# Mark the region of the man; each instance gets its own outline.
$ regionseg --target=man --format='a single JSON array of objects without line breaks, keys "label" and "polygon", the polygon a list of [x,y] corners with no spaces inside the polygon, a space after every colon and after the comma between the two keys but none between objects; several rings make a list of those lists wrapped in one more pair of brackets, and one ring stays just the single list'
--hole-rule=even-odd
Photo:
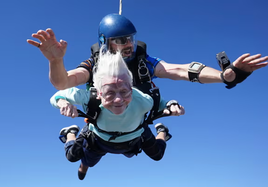
[{"label": "man", "polygon": [[[183,80],[204,83],[224,83],[232,87],[241,82],[252,72],[263,67],[267,66],[268,56],[261,57],[261,54],[252,55],[248,54],[243,54],[232,63],[232,66],[227,67],[224,71],[220,71],[196,62],[189,64],[172,64],[158,58],[153,58],[146,54],[146,65],[148,68],[152,77],[167,78],[174,80]],[[40,40],[40,43],[32,40],[27,40],[27,42],[39,48],[40,50],[49,61],[49,77],[52,84],[59,90],[61,90],[86,83],[92,81],[92,69],[95,64],[94,58],[91,58],[84,62],[77,68],[66,72],[63,62],[63,58],[66,52],[67,42],[62,40],[58,42],[52,29],[47,29],[46,31],[40,30],[31,36]],[[128,19],[121,15],[115,14],[109,14],[102,19],[99,26],[99,45],[105,44],[110,51],[115,51],[120,50],[123,57],[128,64],[133,64],[137,63],[137,57],[136,50],[137,42],[135,39],[136,30],[133,24]]]}]

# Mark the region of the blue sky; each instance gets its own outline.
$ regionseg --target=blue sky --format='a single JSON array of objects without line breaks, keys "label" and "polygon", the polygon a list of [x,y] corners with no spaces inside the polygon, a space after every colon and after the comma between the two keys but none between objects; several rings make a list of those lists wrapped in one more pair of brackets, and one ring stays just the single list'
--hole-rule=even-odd
[{"label": "blue sky", "polygon": [[[226,89],[223,84],[202,84],[156,78],[155,82],[161,89],[162,95],[167,99],[176,99],[186,108],[186,116],[164,118],[156,122],[162,122],[168,126],[173,137],[169,142],[164,158],[158,162],[152,160],[143,153],[130,159],[120,155],[107,154],[94,168],[89,169],[86,177],[82,182],[77,179],[77,171],[80,162],[71,163],[65,158],[63,145],[58,139],[58,134],[61,128],[74,124],[82,127],[84,123],[82,118],[72,119],[60,115],[59,111],[50,105],[49,99],[57,91],[48,80],[48,62],[38,49],[28,44],[25,39],[31,39],[31,34],[41,29],[52,28],[58,39],[67,40],[68,46],[64,64],[68,71],[90,56],[90,46],[97,41],[97,29],[100,21],[106,14],[119,12],[119,0],[87,1],[50,0],[44,1],[20,0],[10,0],[0,5],[1,28],[0,43],[2,111],[0,121],[1,127],[0,182],[1,186],[10,187],[76,186],[81,185],[119,187],[117,186],[142,187],[154,186],[197,187],[268,187],[268,119],[267,114],[268,94],[267,79],[268,67],[256,71],[243,83],[230,90]],[[123,9],[122,14],[132,21],[138,30],[137,39],[147,42],[149,55],[158,57],[170,63],[186,63],[198,61],[214,68],[219,69],[215,56],[218,52],[225,51],[232,62],[243,53],[268,55],[268,35],[267,12],[268,2],[264,0],[230,0],[222,1],[202,0],[168,0],[162,1],[140,0],[131,1],[123,0]]]}]

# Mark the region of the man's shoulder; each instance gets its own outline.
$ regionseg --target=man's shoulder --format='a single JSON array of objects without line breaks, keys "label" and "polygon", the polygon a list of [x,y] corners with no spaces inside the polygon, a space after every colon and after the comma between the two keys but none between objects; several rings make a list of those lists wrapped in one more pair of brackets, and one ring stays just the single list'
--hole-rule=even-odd
[{"label": "man's shoulder", "polygon": [[152,63],[152,64],[157,65],[157,63],[158,63],[163,59],[161,59],[157,57],[153,57],[149,55],[147,55],[146,57],[146,61],[147,60]]},{"label": "man's shoulder", "polygon": [[85,60],[80,63],[78,67],[81,67],[86,68],[86,69],[91,71],[95,63],[93,59],[94,58],[90,58],[86,60]]}]

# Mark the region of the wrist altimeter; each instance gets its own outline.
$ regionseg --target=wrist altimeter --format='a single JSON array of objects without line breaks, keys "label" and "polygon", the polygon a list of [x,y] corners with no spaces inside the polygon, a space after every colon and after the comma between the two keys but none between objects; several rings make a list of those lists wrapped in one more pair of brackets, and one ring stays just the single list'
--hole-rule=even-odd
[{"label": "wrist altimeter", "polygon": [[205,66],[204,64],[197,62],[194,62],[190,63],[190,64],[188,68],[188,72],[189,80],[192,82],[198,82],[200,83],[199,79],[199,75],[202,70]]}]

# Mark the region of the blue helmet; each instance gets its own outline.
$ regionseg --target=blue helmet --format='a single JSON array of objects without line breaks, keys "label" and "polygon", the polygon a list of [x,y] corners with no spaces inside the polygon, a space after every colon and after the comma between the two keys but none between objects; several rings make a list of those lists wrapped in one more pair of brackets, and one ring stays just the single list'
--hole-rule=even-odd
[{"label": "blue helmet", "polygon": [[[114,51],[118,50],[118,48],[122,48],[120,49],[123,59],[124,57],[125,62],[129,62],[135,57],[137,45],[136,38],[136,32],[137,32],[135,27],[130,20],[123,16],[118,14],[107,14],[101,21],[99,25],[98,34],[98,39],[100,48],[102,44],[106,46],[105,50],[109,49],[110,51]],[[113,49],[111,46],[109,42],[111,42],[117,46],[117,49]]]},{"label": "blue helmet", "polygon": [[118,14],[108,14],[102,19],[99,25],[98,34],[99,40],[99,45],[106,44],[107,46],[108,38],[113,38],[131,35],[135,35],[136,33],[137,32],[135,27],[130,20],[123,16]]}]

